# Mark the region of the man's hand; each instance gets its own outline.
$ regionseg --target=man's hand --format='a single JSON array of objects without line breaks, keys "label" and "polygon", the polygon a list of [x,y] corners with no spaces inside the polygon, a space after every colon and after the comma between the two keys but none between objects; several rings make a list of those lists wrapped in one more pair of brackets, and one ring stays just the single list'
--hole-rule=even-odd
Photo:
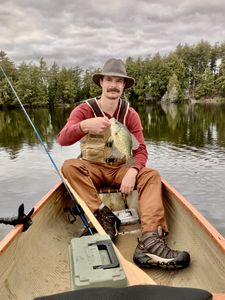
[{"label": "man's hand", "polygon": [[122,194],[126,194],[127,195],[134,190],[134,189],[136,182],[136,177],[138,173],[138,170],[134,168],[129,168],[127,172],[123,178],[122,182],[121,183],[120,190]]},{"label": "man's hand", "polygon": [[91,133],[98,134],[102,133],[105,129],[109,127],[111,123],[107,117],[95,117],[93,118],[92,118],[81,121],[80,126],[81,130],[85,133]]}]

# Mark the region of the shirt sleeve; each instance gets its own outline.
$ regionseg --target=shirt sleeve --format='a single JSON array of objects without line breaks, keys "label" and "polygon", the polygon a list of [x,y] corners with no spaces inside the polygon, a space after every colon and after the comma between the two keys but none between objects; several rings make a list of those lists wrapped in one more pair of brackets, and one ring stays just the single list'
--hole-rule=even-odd
[{"label": "shirt sleeve", "polygon": [[80,140],[85,134],[81,129],[80,126],[80,122],[88,118],[92,118],[93,114],[90,108],[86,103],[81,104],[75,108],[74,108],[69,117],[66,124],[63,129],[59,132],[57,140],[60,145],[64,146],[68,146],[73,144]]},{"label": "shirt sleeve", "polygon": [[130,167],[133,167],[139,170],[139,171],[144,167],[146,166],[148,155],[146,146],[144,140],[143,129],[140,118],[138,114],[133,108],[129,108],[128,114],[126,118],[126,125],[130,132],[137,140],[139,144],[139,147],[135,150],[133,150],[134,164]]}]

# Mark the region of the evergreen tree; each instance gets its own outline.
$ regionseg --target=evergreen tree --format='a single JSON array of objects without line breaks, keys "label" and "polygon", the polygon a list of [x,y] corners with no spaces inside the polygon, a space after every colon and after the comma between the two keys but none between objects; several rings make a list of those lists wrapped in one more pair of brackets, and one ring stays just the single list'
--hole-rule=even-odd
[{"label": "evergreen tree", "polygon": [[152,58],[150,68],[150,79],[148,93],[156,100],[161,100],[162,97],[165,93],[167,89],[167,86],[169,78],[171,74],[171,72],[165,61],[160,55],[159,53]]},{"label": "evergreen tree", "polygon": [[178,102],[176,101],[180,100],[181,94],[181,90],[179,82],[175,73],[174,73],[170,76],[169,81],[167,87],[167,99],[165,100],[169,100],[171,102]]},{"label": "evergreen tree", "polygon": [[187,73],[183,59],[176,53],[170,53],[165,59],[166,63],[169,68],[172,75],[176,74],[176,77],[179,82],[180,94],[184,94],[181,92],[184,91],[188,88],[189,81],[188,83]]},{"label": "evergreen tree", "polygon": [[59,74],[59,82],[61,98],[63,103],[69,103],[71,104],[79,101],[79,97],[81,84],[81,69],[77,67],[76,68],[72,68],[66,69],[64,66],[63,68]]},{"label": "evergreen tree", "polygon": [[204,73],[200,75],[199,83],[196,89],[195,94],[195,98],[197,99],[205,97],[204,98],[212,97],[215,93],[215,88],[214,90],[215,82],[214,77],[210,68],[211,67],[209,67],[205,69]]},{"label": "evergreen tree", "polygon": [[[31,65],[29,65],[23,62],[18,68],[18,77],[17,81],[15,85],[17,93],[24,105],[31,105],[33,100],[32,97],[33,97],[33,93],[32,92],[33,88],[31,78]],[[15,100],[13,104],[17,105],[16,100]]]},{"label": "evergreen tree", "polygon": [[[13,102],[15,97],[13,94],[11,89],[3,73],[1,71],[0,74],[0,105],[12,105]],[[15,82],[17,77],[17,71],[13,62],[11,62],[4,51],[0,51],[0,62],[1,66],[6,74],[10,81]]]},{"label": "evergreen tree", "polygon": [[217,83],[218,90],[219,94],[223,97],[225,97],[225,60],[223,60],[220,66],[219,71],[219,75],[216,81]]},{"label": "evergreen tree", "polygon": [[50,69],[49,68],[48,77],[48,101],[50,106],[53,106],[62,103],[62,100],[60,96],[60,86],[59,82],[60,72],[58,65],[54,62]]}]

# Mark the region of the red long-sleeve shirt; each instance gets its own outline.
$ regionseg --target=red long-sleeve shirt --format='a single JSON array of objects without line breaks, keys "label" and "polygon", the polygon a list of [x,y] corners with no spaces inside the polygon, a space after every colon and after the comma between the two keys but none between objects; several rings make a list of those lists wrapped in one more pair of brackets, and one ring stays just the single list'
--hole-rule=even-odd
[{"label": "red long-sleeve shirt", "polygon": [[[94,116],[92,110],[88,104],[83,103],[73,109],[66,124],[63,128],[58,135],[58,143],[63,146],[71,145],[75,143],[81,139],[85,134],[85,133],[81,131],[80,126],[80,122],[86,119],[93,118]],[[134,163],[135,164],[131,165],[139,170],[145,166],[147,161],[147,151],[146,146],[144,142],[143,130],[140,118],[137,112],[133,108],[129,107],[126,119],[126,126],[130,132],[134,135],[139,143],[138,149],[134,150],[133,149]],[[104,114],[109,118],[114,117],[116,118],[118,111],[118,107],[113,116],[111,116],[106,113]]]}]

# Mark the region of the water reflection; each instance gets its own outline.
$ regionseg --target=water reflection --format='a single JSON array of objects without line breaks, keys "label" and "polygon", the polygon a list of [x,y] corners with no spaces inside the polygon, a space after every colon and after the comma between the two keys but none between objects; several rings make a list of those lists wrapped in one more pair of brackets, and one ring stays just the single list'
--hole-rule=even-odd
[{"label": "water reflection", "polygon": [[216,144],[222,147],[225,147],[225,104],[216,105],[210,104],[197,104],[193,105],[183,104],[173,104],[167,105],[164,104],[160,105],[153,105],[145,107],[139,107],[137,108],[142,118],[144,129],[145,140],[164,141],[182,145],[188,145],[198,147],[203,147],[207,145],[211,145]]},{"label": "water reflection", "polygon": [[[5,150],[9,155],[11,159],[15,159],[20,151],[24,145],[29,145],[31,148],[39,144],[39,140],[38,140],[34,131],[24,114],[21,110],[5,110],[0,112],[0,147],[5,149]],[[49,150],[51,150],[57,134],[59,130],[63,127],[65,121],[68,116],[71,109],[60,109],[50,110],[46,108],[27,110],[28,115],[34,124],[43,141],[45,142]]]},{"label": "water reflection", "polygon": [[[184,145],[192,147],[192,151],[195,151],[194,147],[199,148],[203,148],[208,145],[216,145],[225,148],[225,104],[216,105],[210,104],[197,104],[193,105],[183,104],[172,104],[168,105],[153,104],[146,106],[135,106],[141,117],[143,125],[145,139],[153,141],[164,141],[178,145]],[[27,144],[32,147],[39,143],[33,130],[21,110],[5,110],[0,112],[0,146],[6,150],[12,159],[15,159],[23,145]],[[35,125],[41,137],[46,143],[49,149],[51,149],[55,140],[57,134],[64,125],[72,108],[59,108],[52,110],[44,108],[27,111],[31,119]]]}]

